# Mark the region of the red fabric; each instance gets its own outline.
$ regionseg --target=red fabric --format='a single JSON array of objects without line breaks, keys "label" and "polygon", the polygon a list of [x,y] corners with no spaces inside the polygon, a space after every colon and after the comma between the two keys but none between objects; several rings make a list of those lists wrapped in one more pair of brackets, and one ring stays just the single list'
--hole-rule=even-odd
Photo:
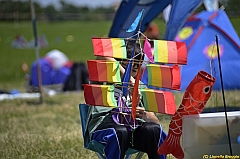
[{"label": "red fabric", "polygon": [[171,93],[173,92],[168,92],[164,91],[163,94],[164,92],[165,104],[165,109],[164,114],[168,114],[173,115],[176,111],[176,105],[174,97],[175,96]]},{"label": "red fabric", "polygon": [[85,103],[91,105],[95,105],[95,101],[94,96],[92,90],[91,86],[90,88],[88,84],[84,84],[83,87],[84,85],[84,93]]},{"label": "red fabric", "polygon": [[187,56],[188,58],[187,54],[187,50],[186,43],[184,42],[176,42],[176,47],[178,51],[177,57],[178,55],[177,59],[178,59],[177,63],[180,64],[187,64]]},{"label": "red fabric", "polygon": [[89,80],[92,81],[99,81],[98,69],[96,60],[88,60],[87,63],[89,75]]},{"label": "red fabric", "polygon": [[102,94],[101,85],[91,84],[83,84],[84,88],[84,93],[85,103],[89,105],[99,105],[104,106],[103,97],[102,99]]},{"label": "red fabric", "polygon": [[180,70],[180,69],[178,65],[174,65],[172,68],[172,79],[173,77],[172,84],[172,89],[175,90],[180,90],[181,79]]},{"label": "red fabric", "polygon": [[132,117],[135,122],[136,114],[136,107],[138,103],[138,89],[140,77],[141,71],[140,72],[140,67],[138,68],[137,77],[136,75],[134,86],[132,98]]},{"label": "red fabric", "polygon": [[187,88],[182,99],[182,101],[177,111],[173,116],[171,121],[169,125],[169,132],[167,137],[164,141],[164,142],[158,149],[158,153],[160,154],[164,154],[166,155],[171,153],[176,158],[180,159],[184,158],[184,154],[180,143],[180,138],[182,134],[182,116],[185,115],[197,114],[201,113],[204,107],[211,95],[212,89],[212,87],[215,82],[215,78],[209,74],[203,71],[199,71],[198,73],[191,82]]},{"label": "red fabric", "polygon": [[113,55],[112,43],[110,38],[92,38],[92,42],[94,51],[94,55],[97,56],[107,56],[112,57]]}]

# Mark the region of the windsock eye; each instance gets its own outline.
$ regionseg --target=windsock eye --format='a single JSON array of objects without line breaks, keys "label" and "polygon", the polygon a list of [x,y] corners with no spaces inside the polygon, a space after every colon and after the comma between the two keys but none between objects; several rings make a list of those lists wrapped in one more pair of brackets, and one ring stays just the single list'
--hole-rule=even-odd
[{"label": "windsock eye", "polygon": [[208,94],[210,90],[210,86],[207,86],[203,88],[203,92],[206,94]]}]

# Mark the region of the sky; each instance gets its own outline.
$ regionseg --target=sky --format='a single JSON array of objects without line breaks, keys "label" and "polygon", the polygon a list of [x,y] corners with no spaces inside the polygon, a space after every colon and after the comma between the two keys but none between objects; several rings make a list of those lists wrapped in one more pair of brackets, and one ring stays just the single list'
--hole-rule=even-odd
[{"label": "sky", "polygon": [[[86,5],[90,7],[107,6],[109,6],[114,3],[121,2],[121,0],[63,0],[66,1],[68,3],[80,6],[80,5],[84,6],[82,5],[86,6]],[[47,6],[52,4],[57,8],[61,7],[60,6],[60,0],[33,0],[31,1],[36,2],[43,6]]]}]

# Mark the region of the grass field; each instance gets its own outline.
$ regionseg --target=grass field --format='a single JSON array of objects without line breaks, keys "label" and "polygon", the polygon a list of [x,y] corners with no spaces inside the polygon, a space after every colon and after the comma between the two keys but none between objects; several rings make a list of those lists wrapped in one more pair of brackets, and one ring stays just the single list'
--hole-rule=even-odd
[{"label": "grass field", "polygon": [[[88,59],[93,58],[91,39],[92,36],[102,36],[107,35],[111,22],[96,22],[83,21],[79,22],[66,22],[44,23],[39,22],[37,26],[38,31],[38,35],[44,34],[48,40],[49,46],[46,48],[39,50],[41,58],[48,52],[54,49],[58,49],[66,54],[70,60],[77,61],[84,61],[84,62]],[[0,62],[0,70],[1,74],[0,79],[1,82],[0,87],[2,89],[10,89],[16,86],[19,90],[23,85],[24,75],[21,71],[21,66],[23,62],[27,63],[30,68],[32,63],[36,58],[36,53],[35,49],[15,49],[11,48],[11,43],[15,37],[15,36],[19,34],[25,37],[29,42],[33,37],[33,31],[31,21],[27,22],[20,22],[18,27],[14,28],[14,23],[1,23],[0,26],[0,46],[1,50],[0,53],[1,57]],[[66,39],[71,34],[75,39],[71,42],[67,42]]]},{"label": "grass field", "polygon": [[[40,56],[42,57],[48,52],[54,49],[58,49],[66,54],[70,60],[77,61],[82,61],[84,62],[88,59],[94,58],[91,40],[91,37],[96,36],[100,37],[107,36],[111,26],[111,21],[67,21],[62,22],[56,22],[52,23],[40,22],[37,23],[37,29],[38,35],[45,35],[49,44],[48,47],[39,50]],[[31,65],[36,58],[36,53],[35,49],[15,49],[11,48],[11,43],[16,35],[22,35],[29,41],[33,39],[33,33],[32,24],[29,20],[28,22],[19,22],[18,26],[11,22],[0,22],[0,57],[1,55],[0,62],[0,89],[9,90],[15,88],[19,89],[23,91],[24,89],[24,74],[21,70],[21,66],[24,61],[28,64],[30,70]],[[232,23],[236,30],[239,35],[240,33],[240,18],[231,19]],[[165,27],[163,21],[159,20],[155,20],[159,27],[161,37],[164,37]],[[66,38],[71,34],[74,38],[72,42],[67,42]]]},{"label": "grass field", "polygon": [[[33,159],[46,158],[51,158],[92,159],[96,158],[94,153],[83,148],[83,143],[79,118],[78,104],[84,101],[82,92],[69,92],[53,96],[43,95],[43,104],[39,105],[33,103],[37,103],[39,99],[24,100],[22,99],[0,101],[0,158],[29,158]],[[91,41],[91,36],[107,36],[111,24],[110,20],[105,22],[101,21],[92,22],[86,21],[72,21],[70,22],[61,22],[47,23],[39,22],[37,26],[39,35],[44,34],[48,40],[49,46],[40,50],[40,55],[43,56],[49,51],[53,49],[57,49],[63,52],[68,56],[70,60],[77,61],[84,61],[93,58],[93,51]],[[32,22],[20,22],[18,27],[14,28],[14,22],[0,22],[0,29],[0,90],[10,90],[14,88],[23,92],[25,91],[24,80],[24,74],[21,70],[22,63],[26,62],[30,67],[32,63],[36,58],[35,49],[15,49],[11,48],[11,42],[17,34],[22,34],[29,42],[33,37]],[[227,105],[238,106],[240,102],[239,91],[225,91]],[[217,92],[213,92],[212,96],[206,107],[211,107],[215,105],[222,105],[221,93]],[[165,115],[159,115],[158,117],[163,124],[164,130],[168,132],[168,125],[170,117]],[[231,20],[239,35],[240,31],[240,18]],[[164,32],[165,28],[163,22],[159,20],[155,22],[159,25],[160,32]],[[177,105],[179,105],[182,95],[181,93],[176,93],[175,96]],[[69,34],[75,38],[72,42],[67,42],[66,38]]]}]

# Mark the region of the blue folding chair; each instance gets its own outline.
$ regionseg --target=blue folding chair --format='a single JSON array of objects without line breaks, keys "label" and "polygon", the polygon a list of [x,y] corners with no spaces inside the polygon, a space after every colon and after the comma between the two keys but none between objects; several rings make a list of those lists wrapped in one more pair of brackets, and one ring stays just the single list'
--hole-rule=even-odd
[{"label": "blue folding chair", "polygon": [[[104,145],[95,140],[91,140],[87,145],[84,143],[84,147],[95,152],[100,159],[106,159],[103,149],[104,149]],[[82,126],[82,135],[84,136],[85,131],[86,127],[87,118],[88,110],[88,106],[85,104],[79,104],[80,117],[80,121]],[[129,148],[126,153],[125,159],[130,159],[132,154],[137,153],[138,153],[135,158],[136,159],[141,159],[144,154],[143,152],[140,152],[136,150],[135,149]]]}]

